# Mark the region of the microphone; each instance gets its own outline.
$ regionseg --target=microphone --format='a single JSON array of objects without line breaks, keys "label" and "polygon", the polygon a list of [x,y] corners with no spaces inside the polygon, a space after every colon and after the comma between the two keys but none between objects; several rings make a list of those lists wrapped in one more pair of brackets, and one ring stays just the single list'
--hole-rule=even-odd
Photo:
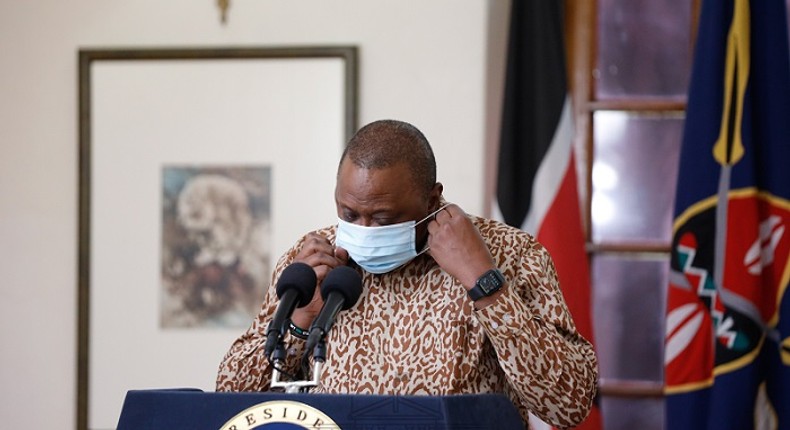
[{"label": "microphone", "polygon": [[325,303],[311,326],[306,345],[306,351],[310,351],[324,338],[331,328],[339,311],[348,309],[354,306],[362,293],[362,284],[360,275],[354,270],[347,266],[339,266],[330,271],[323,282],[321,288],[321,293]]},{"label": "microphone", "polygon": [[305,263],[295,262],[285,268],[279,277],[276,287],[276,292],[280,302],[272,320],[267,329],[266,338],[264,349],[266,358],[271,355],[277,344],[285,333],[287,323],[295,308],[307,305],[313,298],[317,282],[316,274],[312,267]]}]

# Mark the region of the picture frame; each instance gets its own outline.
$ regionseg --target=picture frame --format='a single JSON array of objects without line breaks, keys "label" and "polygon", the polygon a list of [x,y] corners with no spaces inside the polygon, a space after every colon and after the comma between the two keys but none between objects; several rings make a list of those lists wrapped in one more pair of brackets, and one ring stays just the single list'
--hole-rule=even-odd
[{"label": "picture frame", "polygon": [[305,232],[336,222],[333,196],[334,174],[345,143],[357,129],[358,79],[358,49],[353,46],[306,46],[298,47],[80,49],[78,53],[79,83],[79,161],[77,421],[78,430],[115,428],[126,391],[136,389],[186,387],[212,390],[217,368],[230,343],[247,328],[162,329],[158,324],[162,223],[161,195],[163,166],[264,166],[271,171],[271,239],[269,268],[273,268],[277,258]]}]

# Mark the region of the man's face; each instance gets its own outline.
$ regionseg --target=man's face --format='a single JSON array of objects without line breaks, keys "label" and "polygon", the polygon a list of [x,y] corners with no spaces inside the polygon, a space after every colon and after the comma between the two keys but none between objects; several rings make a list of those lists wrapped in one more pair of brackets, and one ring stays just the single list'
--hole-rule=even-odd
[{"label": "man's face", "polygon": [[[431,193],[427,193],[414,185],[410,171],[404,163],[382,169],[367,169],[359,167],[346,160],[341,164],[336,184],[335,197],[338,217],[348,222],[365,226],[380,226],[421,219],[429,214],[438,204],[438,198],[441,193],[440,186],[434,188]],[[422,236],[418,230],[418,238]]]}]

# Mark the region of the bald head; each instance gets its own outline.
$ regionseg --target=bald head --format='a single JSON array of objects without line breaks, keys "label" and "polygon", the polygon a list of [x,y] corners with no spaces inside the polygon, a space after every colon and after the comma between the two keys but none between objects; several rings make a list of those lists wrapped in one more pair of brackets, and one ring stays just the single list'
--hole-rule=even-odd
[{"label": "bald head", "polygon": [[349,161],[360,167],[367,169],[380,169],[392,167],[402,163],[406,165],[412,176],[413,185],[419,189],[429,192],[436,183],[436,165],[434,155],[429,143],[423,134],[414,126],[405,122],[393,120],[381,120],[369,124],[361,128],[350,140],[344,151],[340,164]]}]

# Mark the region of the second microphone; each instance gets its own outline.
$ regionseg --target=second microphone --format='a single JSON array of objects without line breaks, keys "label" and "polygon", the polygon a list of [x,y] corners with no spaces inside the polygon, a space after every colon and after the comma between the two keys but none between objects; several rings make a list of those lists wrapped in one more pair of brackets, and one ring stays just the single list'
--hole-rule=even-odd
[{"label": "second microphone", "polygon": [[347,310],[355,305],[362,293],[362,284],[360,275],[354,270],[347,266],[341,266],[333,269],[328,273],[321,286],[321,294],[324,301],[324,305],[310,328],[305,351],[311,351],[319,342],[323,340],[331,328],[340,310]]}]

